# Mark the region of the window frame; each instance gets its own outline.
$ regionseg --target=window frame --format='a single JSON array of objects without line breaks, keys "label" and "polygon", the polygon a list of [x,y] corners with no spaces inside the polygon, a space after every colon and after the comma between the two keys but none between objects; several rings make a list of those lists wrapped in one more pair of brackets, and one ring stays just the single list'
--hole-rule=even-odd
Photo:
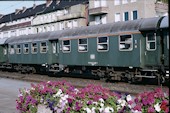
[{"label": "window frame", "polygon": [[[9,53],[10,55],[15,54],[15,46],[14,45],[9,45]],[[12,46],[13,46],[13,47]],[[12,47],[12,48],[11,47]]]},{"label": "window frame", "polygon": [[[129,12],[127,11],[123,13],[123,20],[126,21],[129,21]],[[126,20],[126,16],[127,16],[127,20]],[[126,15],[126,14],[127,14],[128,15]]]},{"label": "window frame", "polygon": [[[136,10],[132,11],[133,16],[133,20],[139,19],[138,18],[138,12],[139,11]],[[135,19],[135,14],[136,14],[136,18]],[[136,13],[135,13],[135,12],[136,12]]]},{"label": "window frame", "polygon": [[[15,46],[16,52],[16,54],[21,54],[21,46],[20,44],[16,44]],[[20,47],[18,47],[19,45]]]},{"label": "window frame", "polygon": [[114,17],[115,21],[116,22],[120,22],[121,20],[121,14],[119,13],[115,13],[115,19]]},{"label": "window frame", "polygon": [[[62,40],[62,52],[65,53],[70,53],[71,51],[71,40]],[[69,51],[63,50],[63,47],[67,47],[68,46],[69,47]],[[64,45],[64,41],[69,41],[69,45]]]},{"label": "window frame", "polygon": [[[29,45],[30,44],[26,43],[24,44],[23,45],[23,53],[25,54],[29,54]],[[27,45],[28,45],[28,47],[24,46]],[[25,51],[28,50],[28,52]]]},{"label": "window frame", "polygon": [[[122,34],[124,35],[119,35],[118,43],[119,47],[119,51],[133,51],[133,35],[131,34]],[[131,37],[131,41],[127,41],[125,40],[126,41],[121,41],[121,36],[127,36],[130,35]],[[120,47],[121,43],[124,44],[130,44],[131,45],[130,48],[126,49],[121,49]]]},{"label": "window frame", "polygon": [[[38,45],[35,41],[34,43],[31,43],[31,53],[33,54],[37,54],[38,52]],[[35,49],[37,49],[35,53],[33,50],[33,49],[37,48]],[[33,44],[36,44],[36,47],[33,46]]]},{"label": "window frame", "polygon": [[[88,44],[88,38],[83,38],[79,39],[78,40],[78,52],[88,52]],[[87,43],[85,44],[80,44],[80,40],[83,39],[87,39],[86,40]],[[87,47],[87,50],[80,50],[79,47],[80,46],[87,46],[86,49]]]},{"label": "window frame", "polygon": [[[47,47],[47,42],[40,42],[40,53],[41,53],[47,53],[47,51],[48,45]],[[42,48],[42,43],[45,43],[46,46],[44,47],[43,46]],[[46,50],[45,52],[43,52],[43,49],[45,48]]]},{"label": "window frame", "polygon": [[[155,51],[157,49],[157,45],[156,47],[157,43],[156,40],[157,42],[156,33],[147,33],[146,36],[146,50],[149,51]],[[153,49],[148,48],[148,43],[149,41],[149,44],[152,42],[155,42],[155,48]],[[153,34],[154,36],[154,41],[152,40],[151,42],[150,40],[148,41],[148,36],[149,34]]]},{"label": "window frame", "polygon": [[[100,52],[108,52],[109,50],[109,37],[107,36],[100,36],[102,37],[97,37],[97,51]],[[107,50],[99,50],[98,46],[99,44],[102,45],[107,44]],[[104,37],[102,38],[107,37],[107,42],[106,42],[102,43],[104,42],[100,43],[99,42],[99,38],[100,38]]]}]

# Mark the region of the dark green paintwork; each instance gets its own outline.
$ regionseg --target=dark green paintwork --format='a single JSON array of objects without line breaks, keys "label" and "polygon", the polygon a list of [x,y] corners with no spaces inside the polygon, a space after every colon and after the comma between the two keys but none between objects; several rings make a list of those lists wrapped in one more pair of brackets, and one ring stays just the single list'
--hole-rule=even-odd
[{"label": "dark green paintwork", "polygon": [[[21,48],[21,54],[16,54],[16,53],[9,56],[9,59],[10,63],[15,63],[19,64],[17,63],[24,64],[46,64],[44,63],[50,64],[58,62],[58,55],[57,53],[55,54],[52,53],[52,46],[50,41],[47,41],[48,49],[47,48],[47,53],[40,53],[40,42],[37,42],[38,46],[38,52],[36,54],[32,54],[30,50],[31,50],[31,43],[27,43],[29,44],[29,54],[23,54],[23,48]],[[23,47],[23,44],[21,44],[21,47]]]},{"label": "dark green paintwork", "polygon": [[143,46],[142,44],[143,48],[142,46],[142,52],[143,52],[145,53],[142,53],[144,58],[144,65],[147,66],[157,66],[161,64],[161,56],[162,52],[161,39],[160,34],[155,34],[157,35],[156,38],[156,50],[150,51],[149,52],[146,48],[146,38],[143,38],[142,41]]},{"label": "dark green paintwork", "polygon": [[[110,48],[109,46],[109,51],[105,52],[98,52],[97,49],[97,43],[96,38],[89,38],[88,41],[88,52],[83,52],[85,53],[79,52],[78,53],[77,47],[78,49],[77,39],[75,39],[71,40],[71,52],[69,53],[62,53],[64,52],[60,51],[60,62],[61,64],[72,65],[82,65],[91,66],[90,62],[97,63],[95,66],[110,66],[121,67],[119,66],[128,67],[130,66],[135,67],[139,67],[140,65],[140,46],[139,48],[140,42],[140,38],[138,38],[142,35],[138,34],[134,34],[133,41],[134,43],[137,39],[137,47],[136,49],[134,44],[133,45],[134,47],[132,51],[119,51],[118,40],[118,36],[110,36],[109,38],[109,42]],[[90,59],[90,55],[93,55],[91,54],[95,55],[95,59]],[[60,41],[60,45],[62,43],[61,39]]]},{"label": "dark green paintwork", "polygon": [[164,45],[164,62],[165,66],[169,66],[169,44],[168,46],[169,42],[169,30],[168,29],[164,29],[163,31]]},{"label": "dark green paintwork", "polygon": [[[156,66],[160,65],[161,61],[160,59],[161,57],[161,51],[160,40],[160,36],[157,36],[157,49],[154,51],[147,51],[146,48],[146,37],[142,34],[133,34],[133,50],[131,51],[119,51],[118,38],[118,36],[110,36],[109,39],[109,51],[105,52],[98,52],[96,48],[97,48],[97,42],[95,37],[91,38],[88,38],[88,52],[82,53],[77,51],[78,45],[77,39],[72,39],[71,42],[71,52],[69,53],[64,53],[60,50],[59,62],[62,64],[67,65],[79,65],[92,66],[89,62],[97,63],[97,64],[93,66],[104,66],[123,67],[128,67],[132,66],[133,67],[137,67],[144,68],[148,66]],[[90,55],[93,54],[95,55],[95,59],[90,59]],[[60,47],[62,43],[62,42],[60,39]],[[145,54],[146,52],[146,56]]]},{"label": "dark green paintwork", "polygon": [[0,63],[2,63],[7,62],[8,58],[7,59],[7,54],[5,56],[4,52],[4,49],[6,49],[6,54],[7,52],[7,48],[6,45],[0,45]]}]

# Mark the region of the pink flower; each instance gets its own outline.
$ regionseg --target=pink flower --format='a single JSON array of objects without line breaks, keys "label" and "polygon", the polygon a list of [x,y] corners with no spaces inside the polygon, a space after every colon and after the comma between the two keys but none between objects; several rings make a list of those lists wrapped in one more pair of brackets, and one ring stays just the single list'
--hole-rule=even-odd
[{"label": "pink flower", "polygon": [[149,107],[148,109],[148,113],[154,113],[155,111],[156,110],[152,107]]},{"label": "pink flower", "polygon": [[142,106],[139,104],[137,104],[134,108],[134,110],[142,111]]}]

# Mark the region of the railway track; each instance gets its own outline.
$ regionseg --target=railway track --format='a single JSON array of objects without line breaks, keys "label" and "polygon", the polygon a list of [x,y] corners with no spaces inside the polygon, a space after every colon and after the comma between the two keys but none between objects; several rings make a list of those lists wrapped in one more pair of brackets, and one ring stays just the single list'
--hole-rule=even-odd
[{"label": "railway track", "polygon": [[150,91],[156,88],[160,87],[164,90],[165,90],[169,87],[167,86],[163,86],[144,84],[131,84],[123,82],[116,82],[114,81],[106,82],[102,80],[97,79],[93,77],[84,77],[82,76],[78,78],[78,75],[74,76],[63,75],[65,76],[63,77],[48,77],[47,75],[37,74],[22,74],[14,72],[8,72],[0,71],[0,78],[6,78],[15,79],[19,80],[32,82],[36,83],[46,81],[65,81],[69,82],[75,86],[76,87],[80,87],[78,88],[84,87],[89,84],[101,85],[102,86],[106,88],[108,88],[112,91],[125,94],[138,95],[136,94],[141,93],[145,91]]}]

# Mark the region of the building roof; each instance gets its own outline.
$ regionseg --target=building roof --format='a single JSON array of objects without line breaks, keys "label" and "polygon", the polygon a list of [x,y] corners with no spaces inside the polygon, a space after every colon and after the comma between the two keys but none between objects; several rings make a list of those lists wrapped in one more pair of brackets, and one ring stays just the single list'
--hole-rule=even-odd
[{"label": "building roof", "polygon": [[12,13],[5,15],[1,18],[0,19],[0,24],[3,23],[12,21],[17,20],[23,18],[29,17],[41,14],[43,14],[51,12],[58,10],[64,9],[64,8],[79,4],[86,3],[89,1],[87,0],[59,0],[61,1],[57,4],[56,2],[58,1],[54,0],[48,7],[46,7],[46,3],[44,4],[38,5],[34,8],[35,7],[27,8],[23,13],[22,11],[24,10],[20,10],[16,15],[14,11],[14,13]]}]

